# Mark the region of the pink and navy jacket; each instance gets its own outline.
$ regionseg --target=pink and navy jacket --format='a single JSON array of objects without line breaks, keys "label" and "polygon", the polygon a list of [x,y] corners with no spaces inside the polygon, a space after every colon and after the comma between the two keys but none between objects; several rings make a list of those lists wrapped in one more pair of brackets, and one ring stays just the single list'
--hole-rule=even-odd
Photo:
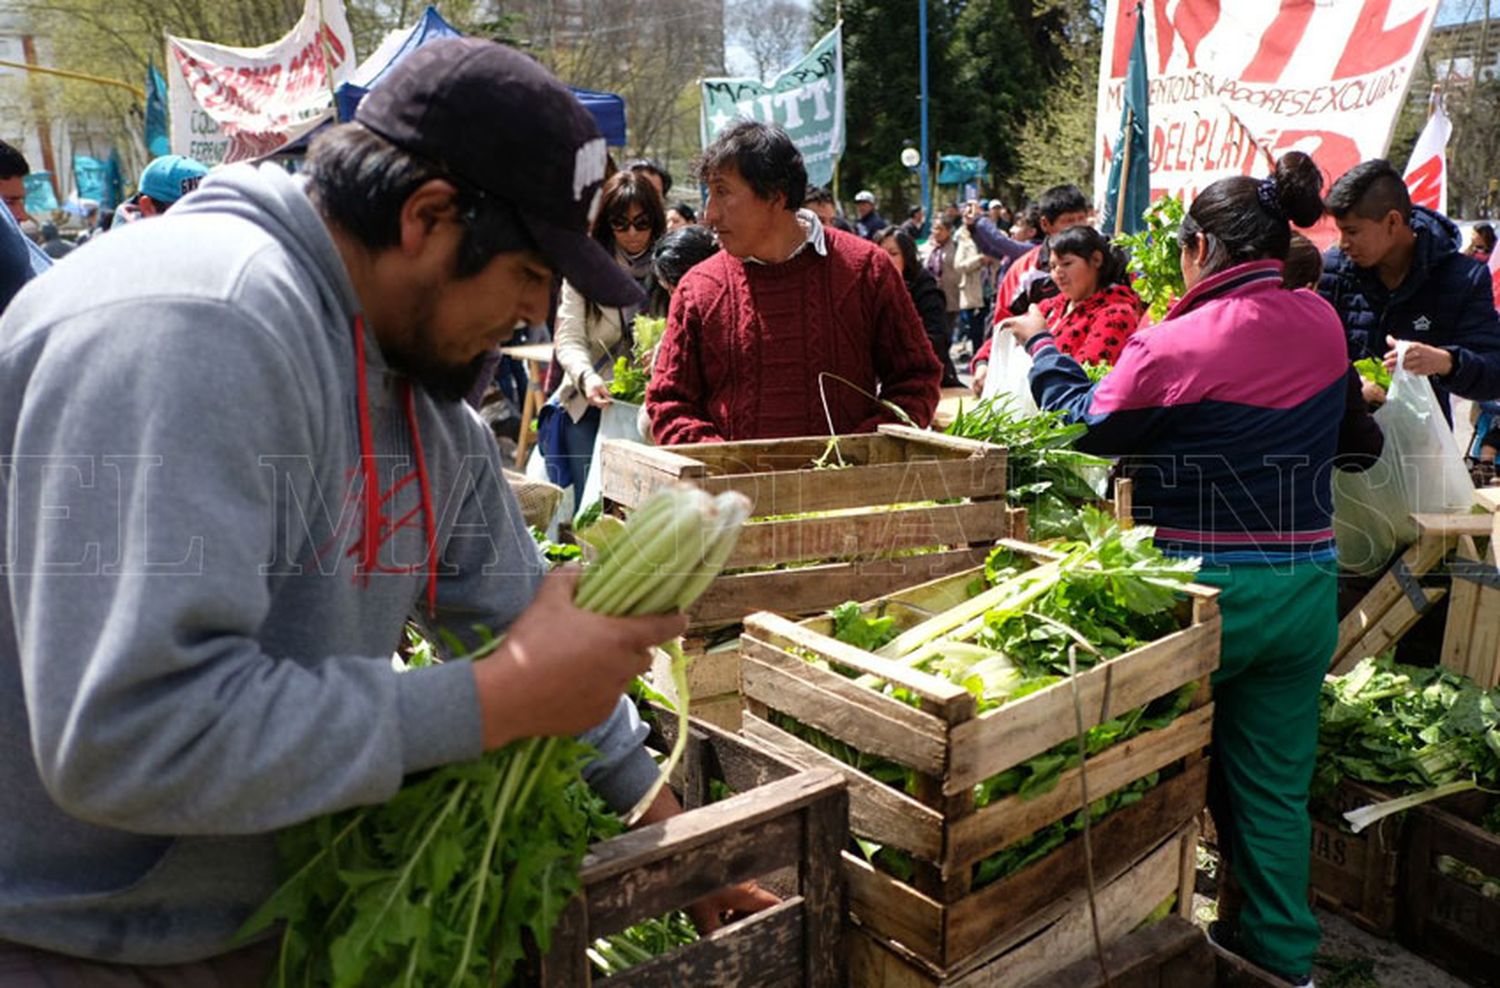
[{"label": "pink and navy jacket", "polygon": [[1077,446],[1092,453],[1120,456],[1120,474],[1134,479],[1135,519],[1156,526],[1157,543],[1168,553],[1197,556],[1215,564],[1266,564],[1331,561],[1335,558],[1331,520],[1331,476],[1345,404],[1348,357],[1342,324],[1331,306],[1314,292],[1281,288],[1282,263],[1271,260],[1240,264],[1202,280],[1175,305],[1162,323],[1132,334],[1112,372],[1097,384],[1044,333],[1029,343],[1034,362],[1030,380],[1037,404],[1090,427]]}]

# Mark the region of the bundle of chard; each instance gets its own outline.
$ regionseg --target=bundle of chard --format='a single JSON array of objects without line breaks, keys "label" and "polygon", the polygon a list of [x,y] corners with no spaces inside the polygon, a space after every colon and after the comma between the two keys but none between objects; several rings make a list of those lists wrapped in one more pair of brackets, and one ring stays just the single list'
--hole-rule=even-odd
[{"label": "bundle of chard", "polygon": [[[518,741],[475,760],[415,776],[385,804],[334,813],[288,829],[277,838],[285,880],[242,929],[245,938],[282,923],[281,950],[272,984],[287,986],[505,985],[512,982],[528,938],[544,953],[563,907],[579,887],[578,866],[598,823],[596,805],[580,774],[593,751],[573,738],[536,738]],[[657,492],[625,524],[610,518],[590,533],[596,556],[579,581],[574,601],[583,609],[616,616],[668,613],[690,606],[720,571],[749,513],[749,500],[734,492],[715,496],[680,487]],[[661,777],[636,808],[635,815],[651,803],[689,737],[684,723]],[[668,643],[680,696],[687,696],[686,663],[676,643]]]}]

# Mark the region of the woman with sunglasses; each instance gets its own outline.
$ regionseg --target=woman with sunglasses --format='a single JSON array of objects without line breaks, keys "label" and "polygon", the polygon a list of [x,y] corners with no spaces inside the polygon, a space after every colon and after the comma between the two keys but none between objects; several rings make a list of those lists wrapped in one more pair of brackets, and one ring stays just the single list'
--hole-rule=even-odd
[{"label": "woman with sunglasses", "polygon": [[[636,308],[604,308],[583,297],[572,285],[564,281],[556,319],[555,354],[565,379],[553,398],[567,412],[562,431],[563,454],[568,458],[575,496],[582,497],[603,408],[612,403],[609,388],[616,357],[630,353]],[[652,248],[666,229],[665,208],[655,185],[642,174],[626,170],[616,173],[605,184],[591,235],[648,290],[653,278]]]}]

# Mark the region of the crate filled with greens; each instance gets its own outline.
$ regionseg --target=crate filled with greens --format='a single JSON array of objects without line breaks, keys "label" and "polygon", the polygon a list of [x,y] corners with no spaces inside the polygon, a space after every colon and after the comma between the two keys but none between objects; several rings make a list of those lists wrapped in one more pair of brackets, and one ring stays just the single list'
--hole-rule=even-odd
[{"label": "crate filled with greens", "polygon": [[[591,845],[580,866],[580,890],[565,906],[545,957],[535,958],[524,982],[536,988],[622,988],[663,985],[766,984],[828,988],[844,983],[845,904],[837,851],[847,841],[847,797],[844,780],[835,772],[802,770],[782,757],[708,725],[693,721],[673,785],[687,812],[670,820],[626,832],[614,816],[596,813],[594,833],[608,837]],[[685,910],[692,902],[720,887],[753,879],[782,898],[778,904],[700,937]],[[677,720],[663,708],[652,707],[653,741],[663,751],[676,742]]]},{"label": "crate filled with greens", "polygon": [[980,567],[798,623],[765,612],[747,618],[742,643],[742,687],[747,703],[744,732],[804,765],[837,768],[849,778],[853,846],[845,852],[853,916],[863,929],[899,945],[937,972],[951,971],[1036,931],[1036,923],[1056,918],[1069,895],[1085,887],[1084,830],[1092,830],[1092,869],[1100,884],[1114,878],[1193,819],[1204,804],[1212,712],[1207,678],[1218,665],[1220,625],[1214,589],[1192,583],[1197,561],[1165,558],[1155,549],[1150,528],[1121,529],[1098,509],[1084,508],[1085,538],[1048,549],[1004,539]]},{"label": "crate filled with greens", "polygon": [[1440,813],[1487,799],[1481,790],[1500,786],[1500,689],[1487,690],[1449,670],[1398,665],[1388,656],[1363,659],[1344,675],[1326,678],[1321,697],[1318,766],[1313,785],[1314,833],[1312,883],[1316,896],[1372,931],[1390,935],[1417,899],[1402,883],[1424,872],[1424,866],[1410,862],[1410,831],[1422,809]]},{"label": "crate filled with greens", "polygon": [[[1394,932],[1413,949],[1460,971],[1494,970],[1500,923],[1500,802],[1493,794],[1500,785],[1500,688],[1485,689],[1468,678],[1447,670],[1400,665],[1387,656],[1363,659],[1346,674],[1326,679],[1322,692],[1318,768],[1313,787],[1315,813],[1328,794],[1358,791],[1364,796],[1335,822],[1350,842],[1364,840],[1383,851],[1371,851],[1383,870],[1379,891],[1391,901],[1361,902],[1356,921],[1374,914],[1382,921],[1381,932]],[[1332,893],[1314,855],[1314,888],[1325,898]]]},{"label": "crate filled with greens", "polygon": [[891,591],[979,564],[990,545],[1011,532],[1006,499],[1006,451],[997,445],[890,424],[871,434],[653,447],[614,439],[603,444],[603,494],[609,510],[630,513],[652,492],[664,486],[687,482],[711,493],[736,491],[751,499],[751,517],[721,575],[689,612],[696,629],[732,625],[758,609],[801,615],[819,613],[843,601]]},{"label": "crate filled with greens", "polygon": [[1402,909],[1397,938],[1409,948],[1477,985],[1500,985],[1500,801],[1492,792],[1468,791],[1423,806],[1411,814]]}]

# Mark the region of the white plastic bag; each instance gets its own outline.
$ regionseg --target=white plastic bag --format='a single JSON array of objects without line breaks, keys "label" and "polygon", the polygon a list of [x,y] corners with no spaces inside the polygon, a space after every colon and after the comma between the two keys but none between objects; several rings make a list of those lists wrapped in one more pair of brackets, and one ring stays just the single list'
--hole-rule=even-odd
[{"label": "white plastic bag", "polygon": [[650,438],[642,434],[640,427],[642,406],[625,402],[615,399],[611,404],[602,408],[599,431],[593,449],[587,478],[578,510],[586,509],[602,498],[602,448],[606,439],[625,439],[640,443],[650,444]]},{"label": "white plastic bag", "polygon": [[1002,395],[1011,395],[1011,406],[1022,415],[1036,415],[1039,411],[1032,394],[1029,379],[1032,361],[1022,345],[1016,341],[1013,332],[1008,328],[996,330],[993,342],[989,367],[981,398],[988,399]]},{"label": "white plastic bag", "polygon": [[1405,370],[1403,363],[1408,343],[1397,343],[1397,364],[1385,404],[1373,414],[1385,438],[1380,460],[1365,473],[1334,473],[1334,524],[1340,567],[1363,576],[1379,572],[1401,548],[1415,540],[1418,533],[1410,515],[1420,513],[1441,514],[1467,511],[1473,504],[1472,482],[1454,436],[1428,379]]}]

